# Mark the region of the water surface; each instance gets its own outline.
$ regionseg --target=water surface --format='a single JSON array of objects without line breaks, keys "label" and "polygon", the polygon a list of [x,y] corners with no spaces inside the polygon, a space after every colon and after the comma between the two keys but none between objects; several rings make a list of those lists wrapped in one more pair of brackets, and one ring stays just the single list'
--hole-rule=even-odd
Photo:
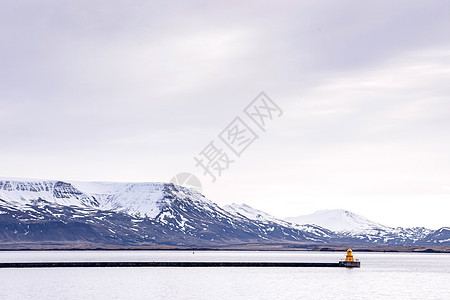
[{"label": "water surface", "polygon": [[[362,261],[361,269],[331,268],[85,268],[25,269],[0,269],[0,299],[188,299],[325,299],[329,298],[338,299],[450,299],[450,254],[390,253],[356,253],[354,255]],[[235,261],[300,262],[336,262],[344,257],[346,253],[328,252],[263,251],[171,251],[0,251],[0,261],[5,262],[89,261]]]}]

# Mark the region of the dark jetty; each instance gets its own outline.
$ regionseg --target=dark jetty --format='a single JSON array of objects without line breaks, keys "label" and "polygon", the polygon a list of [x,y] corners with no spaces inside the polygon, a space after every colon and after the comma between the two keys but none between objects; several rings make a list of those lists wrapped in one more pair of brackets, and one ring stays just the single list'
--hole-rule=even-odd
[{"label": "dark jetty", "polygon": [[354,262],[350,263],[346,262],[330,263],[312,263],[290,262],[37,262],[13,263],[0,263],[0,268],[72,268],[109,267],[336,267],[359,268],[360,266],[359,262]]}]

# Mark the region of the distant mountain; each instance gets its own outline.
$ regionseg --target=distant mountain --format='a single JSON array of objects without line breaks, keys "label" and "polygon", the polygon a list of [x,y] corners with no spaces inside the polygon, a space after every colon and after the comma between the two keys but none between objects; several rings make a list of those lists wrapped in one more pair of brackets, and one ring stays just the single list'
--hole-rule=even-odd
[{"label": "distant mountain", "polygon": [[370,221],[363,217],[344,210],[323,211],[311,215],[283,220],[244,204],[234,204],[220,207],[196,191],[171,184],[161,183],[68,182],[64,181],[39,180],[0,179],[0,248],[61,247],[99,247],[163,245],[205,247],[259,245],[282,245],[286,247],[343,246],[359,246],[364,247],[383,246],[450,246],[450,230],[445,228],[435,231],[424,228],[393,228]]},{"label": "distant mountain", "polygon": [[434,246],[441,245],[450,245],[450,227],[444,227],[440,229],[433,232],[425,237],[424,238],[424,243],[428,245],[436,245]]},{"label": "distant mountain", "polygon": [[333,210],[321,210],[309,215],[286,218],[287,221],[298,224],[315,224],[332,230],[342,238],[353,238],[363,242],[378,245],[405,246],[409,246],[421,244],[434,231],[423,227],[405,228],[399,227],[395,228],[383,225],[370,220],[364,217],[349,211],[340,209]]},{"label": "distant mountain", "polygon": [[53,245],[135,245],[224,246],[228,245],[252,243],[294,243],[307,244],[328,243],[328,236],[324,236],[312,226],[291,226],[271,221],[264,221],[252,219],[226,211],[196,191],[171,184],[159,183],[97,183],[36,180],[13,180],[5,179],[0,181],[0,247],[8,247],[22,243]]},{"label": "distant mountain", "polygon": [[250,206],[246,204],[240,204],[233,203],[233,204],[224,206],[223,209],[234,215],[238,217],[243,217],[251,220],[258,221],[265,224],[275,224],[278,226],[290,228],[294,228],[298,230],[312,234],[310,237],[311,240],[317,240],[317,241],[325,239],[330,242],[337,235],[328,229],[318,226],[314,224],[297,224],[286,221],[275,217],[267,213],[260,210],[255,209]]},{"label": "distant mountain", "polygon": [[329,229],[336,232],[365,233],[372,230],[386,230],[390,228],[380,224],[369,220],[361,216],[346,210],[338,209],[333,210],[321,210],[309,215],[306,215],[286,218],[285,220],[298,224],[315,224]]}]

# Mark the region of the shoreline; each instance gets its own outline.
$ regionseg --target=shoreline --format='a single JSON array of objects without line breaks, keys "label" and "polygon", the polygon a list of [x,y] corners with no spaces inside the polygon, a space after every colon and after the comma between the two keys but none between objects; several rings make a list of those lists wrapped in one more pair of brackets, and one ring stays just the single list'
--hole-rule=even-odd
[{"label": "shoreline", "polygon": [[384,247],[361,247],[348,245],[344,246],[327,246],[303,247],[292,247],[292,245],[240,245],[217,247],[174,246],[167,245],[151,246],[86,246],[40,245],[17,246],[7,245],[11,247],[1,247],[5,245],[0,245],[0,251],[272,251],[319,252],[340,252],[345,251],[350,247],[354,252],[393,253],[450,253],[450,247],[446,246],[424,247],[392,247],[388,246]]}]

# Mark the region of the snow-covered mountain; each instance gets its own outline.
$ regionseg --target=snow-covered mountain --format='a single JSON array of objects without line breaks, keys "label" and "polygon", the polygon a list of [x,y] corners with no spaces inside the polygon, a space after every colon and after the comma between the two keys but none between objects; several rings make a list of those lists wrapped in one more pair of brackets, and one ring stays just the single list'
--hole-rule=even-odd
[{"label": "snow-covered mountain", "polygon": [[390,228],[380,224],[369,220],[366,218],[346,210],[338,209],[333,210],[321,210],[309,215],[306,215],[286,218],[287,221],[298,224],[313,224],[321,226],[336,232],[365,233],[372,230],[386,230]]},{"label": "snow-covered mountain", "polygon": [[298,224],[286,221],[275,217],[263,211],[254,208],[244,203],[240,204],[232,203],[234,204],[222,206],[225,210],[239,217],[244,217],[253,220],[261,222],[266,224],[269,223],[277,224],[279,226],[294,228],[314,235],[318,237],[324,238],[324,237],[329,239],[336,235],[328,229],[322,227],[314,224]]},{"label": "snow-covered mountain", "polygon": [[[25,181],[11,180],[0,180],[0,198],[21,207],[25,207],[40,198],[54,204],[60,205],[93,208],[103,210],[113,210],[127,213],[131,215],[150,217],[153,218],[157,216],[164,204],[164,191],[165,184],[161,183],[123,183],[101,182],[73,182],[51,181],[29,180]],[[210,203],[209,201],[194,191],[188,189],[180,188],[180,193],[184,193],[192,194],[194,198]]]},{"label": "snow-covered mountain", "polygon": [[321,210],[309,215],[285,218],[288,221],[298,224],[313,224],[321,226],[331,230],[338,234],[341,238],[349,237],[370,243],[377,244],[400,245],[413,245],[425,239],[425,238],[434,231],[423,227],[406,228],[398,227],[397,228],[386,226],[349,211],[340,209],[333,210]]},{"label": "snow-covered mountain", "polygon": [[311,215],[283,220],[244,204],[232,204],[222,208],[194,190],[166,183],[121,183],[99,182],[76,182],[45,180],[0,179],[0,248],[39,246],[89,247],[168,245],[207,247],[254,244],[284,245],[288,247],[314,247],[320,245],[338,246],[411,245],[450,245],[450,230],[445,228],[435,231],[424,228],[393,228],[376,223],[350,212],[341,210],[323,211]]},{"label": "snow-covered mountain", "polygon": [[428,245],[449,245],[450,243],[450,227],[444,227],[440,229],[435,231],[428,235],[424,238],[424,242]]},{"label": "snow-covered mountain", "polygon": [[252,219],[226,211],[196,191],[171,184],[159,183],[113,183],[71,182],[40,180],[16,180],[2,179],[0,183],[0,246],[20,242],[44,242],[52,244],[57,243],[76,242],[108,245],[112,244],[127,245],[193,245],[197,246],[242,244],[249,243],[327,243],[327,238],[314,230],[304,230],[314,226],[290,226],[280,223]]}]

